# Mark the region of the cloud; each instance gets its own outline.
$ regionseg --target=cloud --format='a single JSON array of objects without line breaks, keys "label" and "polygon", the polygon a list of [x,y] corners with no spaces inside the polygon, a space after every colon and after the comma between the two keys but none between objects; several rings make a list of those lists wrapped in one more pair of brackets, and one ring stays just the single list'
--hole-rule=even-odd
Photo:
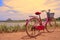
[{"label": "cloud", "polygon": [[0,0],[0,7],[3,7],[4,6],[11,9],[14,7],[9,6],[4,3],[4,0]]},{"label": "cloud", "polygon": [[60,4],[60,0],[45,0],[47,1],[43,4],[47,4],[46,5],[48,4],[57,3],[59,2]]},{"label": "cloud", "polygon": [[55,10],[59,10],[60,12],[60,8],[55,8]]},{"label": "cloud", "polygon": [[0,20],[6,20],[8,18],[14,19],[18,19],[19,17],[19,19],[24,15],[19,11],[15,10],[6,8],[7,7],[2,7],[5,8],[1,10],[0,8]]},{"label": "cloud", "polygon": [[7,14],[9,12],[16,13],[20,13],[18,11],[14,10],[7,10]]},{"label": "cloud", "polygon": [[5,10],[1,10],[0,13],[0,20],[8,20],[6,19],[11,18],[13,20],[21,20],[25,19],[25,20],[29,18],[29,16],[33,16],[35,14],[27,13],[23,13],[20,11],[9,9],[11,10],[7,9]]}]

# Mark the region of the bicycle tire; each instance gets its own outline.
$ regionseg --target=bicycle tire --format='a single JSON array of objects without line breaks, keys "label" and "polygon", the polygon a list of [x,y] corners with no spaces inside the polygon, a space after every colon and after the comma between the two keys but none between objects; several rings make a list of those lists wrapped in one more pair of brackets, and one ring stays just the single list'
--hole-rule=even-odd
[{"label": "bicycle tire", "polygon": [[48,32],[54,32],[57,26],[56,20],[54,18],[49,22],[51,23],[47,24],[46,29]]},{"label": "bicycle tire", "polygon": [[[30,19],[26,22],[26,32],[29,37],[36,37],[41,34],[40,30],[36,30],[36,29],[35,30],[33,26],[35,26],[34,24],[36,24],[36,22],[37,22],[37,24],[39,24],[39,20],[37,18],[32,18]],[[33,34],[32,33],[30,34],[30,32],[36,32]],[[30,30],[29,27],[31,27]],[[33,23],[34,21],[35,23]],[[35,33],[37,33],[36,35]],[[37,21],[35,22],[35,21]],[[32,22],[32,23],[31,23]]]}]

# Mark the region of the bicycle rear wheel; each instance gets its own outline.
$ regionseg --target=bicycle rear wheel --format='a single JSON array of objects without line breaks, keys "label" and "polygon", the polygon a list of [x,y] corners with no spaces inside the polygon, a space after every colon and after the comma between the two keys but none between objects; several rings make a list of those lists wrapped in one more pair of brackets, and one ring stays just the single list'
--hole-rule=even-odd
[{"label": "bicycle rear wheel", "polygon": [[35,37],[41,34],[40,31],[41,30],[34,29],[36,28],[34,27],[39,25],[39,20],[36,18],[32,18],[28,20],[26,27],[26,32],[29,37]]},{"label": "bicycle rear wheel", "polygon": [[56,21],[57,20],[53,19],[49,22],[48,21],[49,25],[48,23],[46,27],[48,32],[54,32],[56,28],[57,24],[56,25]]}]

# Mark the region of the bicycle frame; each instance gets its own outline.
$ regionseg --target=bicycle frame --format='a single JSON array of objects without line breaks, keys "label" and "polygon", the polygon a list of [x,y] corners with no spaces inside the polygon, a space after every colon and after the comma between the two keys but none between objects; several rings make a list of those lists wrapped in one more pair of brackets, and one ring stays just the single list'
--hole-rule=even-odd
[{"label": "bicycle frame", "polygon": [[[48,18],[47,17],[46,22],[42,23],[42,20],[40,15],[37,16],[39,16],[38,20],[39,18],[40,26],[39,25],[36,29],[40,30],[44,30],[45,28],[48,29],[46,27],[48,22],[49,22]],[[43,26],[43,24],[44,24],[44,25]]]},{"label": "bicycle frame", "polygon": [[[45,28],[47,29],[46,27],[48,22],[51,22],[48,20],[48,18],[46,19],[46,22],[42,23],[42,20],[40,15],[38,15],[39,16],[39,18],[37,18],[33,16],[29,16],[32,17],[32,20],[33,18],[36,18],[37,20],[39,20],[40,26],[36,26],[35,29],[37,29],[37,30],[44,30]],[[27,23],[26,23],[26,26],[28,24],[28,20],[26,20]],[[30,20],[31,20],[31,19]],[[45,23],[45,24],[44,23]],[[44,25],[43,25],[44,24]]]}]

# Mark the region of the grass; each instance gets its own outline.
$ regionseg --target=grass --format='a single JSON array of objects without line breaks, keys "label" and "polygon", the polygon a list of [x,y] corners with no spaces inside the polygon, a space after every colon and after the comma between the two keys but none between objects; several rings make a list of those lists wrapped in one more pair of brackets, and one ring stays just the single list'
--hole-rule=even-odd
[{"label": "grass", "polygon": [[14,26],[12,26],[0,25],[0,33],[10,33],[15,32],[26,31],[24,30],[26,29],[24,24],[22,27],[18,25]]},{"label": "grass", "polygon": [[[0,33],[9,33],[16,32],[25,31],[26,29],[25,25],[21,26],[17,25],[12,26],[8,26],[3,24],[4,25],[0,25]],[[58,27],[60,28],[60,23],[58,23]],[[30,29],[31,25],[29,25],[29,27]],[[59,22],[60,22],[60,21],[59,20]]]}]

